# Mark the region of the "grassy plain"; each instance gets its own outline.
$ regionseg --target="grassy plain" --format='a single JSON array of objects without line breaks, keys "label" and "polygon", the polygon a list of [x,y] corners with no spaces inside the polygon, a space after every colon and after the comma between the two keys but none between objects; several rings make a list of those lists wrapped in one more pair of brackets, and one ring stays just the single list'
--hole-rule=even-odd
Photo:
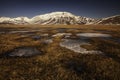
[{"label": "grassy plain", "polygon": [[[120,39],[120,26],[118,25],[9,25],[1,24],[0,27],[0,31],[6,33],[1,33],[0,36],[0,80],[120,80],[120,43],[116,41],[116,39]],[[76,33],[87,32],[96,32],[110,34],[114,40],[110,40],[98,38],[91,38],[90,43],[93,45],[85,45],[81,46],[89,50],[98,50],[102,51],[105,55],[95,54],[84,54],[76,53],[65,48],[59,46],[59,43],[63,37],[57,37],[53,38],[53,43],[47,44],[41,42],[48,38],[49,37],[43,37],[39,40],[35,40],[31,38],[31,36],[32,35],[38,35],[46,33],[48,33],[50,36],[59,32],[58,29],[65,29],[65,32],[75,34],[72,36],[74,39]],[[9,54],[10,52],[19,47],[35,47],[39,50],[43,52],[43,55],[39,55],[30,57],[7,57],[3,55],[5,54]],[[7,33],[14,30],[17,31],[21,31],[25,30],[29,31],[34,30],[42,30],[40,31],[35,31],[23,34],[19,33]],[[31,34],[30,36],[26,36],[30,34]]]}]

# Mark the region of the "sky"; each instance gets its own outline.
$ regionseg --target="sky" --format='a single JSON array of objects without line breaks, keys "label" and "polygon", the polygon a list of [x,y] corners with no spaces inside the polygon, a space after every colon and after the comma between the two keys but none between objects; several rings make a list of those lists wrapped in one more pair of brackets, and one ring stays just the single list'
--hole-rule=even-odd
[{"label": "sky", "polygon": [[61,11],[69,12],[74,14],[78,16],[82,16],[94,18],[100,18],[107,17],[115,15],[119,15],[120,13],[120,0],[0,0],[0,17],[4,16],[7,17],[14,17],[25,16],[31,18],[37,15],[39,15],[52,12]]}]

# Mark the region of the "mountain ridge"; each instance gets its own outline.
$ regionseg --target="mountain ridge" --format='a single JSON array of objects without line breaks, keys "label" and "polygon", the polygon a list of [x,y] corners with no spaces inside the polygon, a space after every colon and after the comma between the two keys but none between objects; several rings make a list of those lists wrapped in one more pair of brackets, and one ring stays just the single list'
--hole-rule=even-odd
[{"label": "mountain ridge", "polygon": [[4,23],[8,24],[6,23],[19,24],[39,24],[43,25],[50,24],[48,25],[53,24],[59,24],[70,25],[74,24],[78,25],[83,24],[87,25],[92,24],[120,24],[120,15],[117,15],[105,18],[99,19],[88,18],[88,17],[77,16],[71,13],[67,12],[51,12],[53,13],[48,13],[40,15],[35,16],[31,18],[25,17],[18,17],[14,18],[6,17],[0,17],[0,23]]}]

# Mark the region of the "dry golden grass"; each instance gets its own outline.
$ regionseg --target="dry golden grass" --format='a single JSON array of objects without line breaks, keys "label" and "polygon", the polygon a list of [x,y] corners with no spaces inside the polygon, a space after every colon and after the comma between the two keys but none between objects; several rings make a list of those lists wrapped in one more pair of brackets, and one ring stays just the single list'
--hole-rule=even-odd
[{"label": "dry golden grass", "polygon": [[[120,44],[116,42],[102,39],[98,38],[92,38],[90,42],[93,45],[87,46],[85,45],[81,47],[84,47],[89,50],[93,49],[102,51],[105,55],[91,54],[82,54],[76,53],[65,48],[63,48],[59,46],[59,42],[60,42],[62,37],[56,37],[52,40],[55,42],[48,44],[42,43],[42,41],[47,38],[43,38],[40,40],[35,40],[28,36],[29,37],[21,37],[20,34],[16,33],[17,34],[0,34],[0,80],[120,80]],[[70,29],[75,28],[79,30],[73,31],[68,30],[68,32],[72,32],[74,34],[81,32],[90,32],[105,31],[105,33],[109,32],[113,37],[114,38],[120,38],[120,26],[114,26],[116,25],[111,26],[107,25],[43,25],[0,25],[0,29],[4,31],[5,30],[31,30],[36,29],[34,30],[42,29],[46,29],[46,30],[46,31],[34,33],[35,34],[49,33],[51,35],[57,33],[56,29],[61,28],[65,28]],[[20,47],[24,47],[25,46],[31,47],[35,47],[44,53],[43,55],[39,55],[27,58],[23,57],[3,57],[2,54],[4,54],[8,53],[16,48]],[[47,31],[47,30],[48,29],[53,29],[49,31]]]}]

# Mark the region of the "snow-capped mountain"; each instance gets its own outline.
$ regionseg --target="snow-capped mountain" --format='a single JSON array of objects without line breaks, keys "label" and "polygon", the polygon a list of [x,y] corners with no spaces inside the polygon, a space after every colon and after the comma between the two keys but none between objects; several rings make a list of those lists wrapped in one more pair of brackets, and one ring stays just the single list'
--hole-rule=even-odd
[{"label": "snow-capped mountain", "polygon": [[29,18],[25,17],[19,17],[15,18],[5,17],[1,17],[0,19],[0,23],[4,23],[15,24],[28,24],[30,20]]},{"label": "snow-capped mountain", "polygon": [[84,24],[92,22],[94,19],[84,17],[76,16],[70,13],[66,12],[52,12],[54,13],[50,13],[42,15],[36,16],[31,19],[31,23],[40,24]]},{"label": "snow-capped mountain", "polygon": [[100,20],[93,22],[96,24],[108,24],[109,25],[114,24],[119,25],[120,23],[120,15],[115,15],[117,16],[113,16],[105,18],[99,19]]},{"label": "snow-capped mountain", "polygon": [[89,24],[87,25],[92,24],[120,24],[120,15],[110,17],[101,19],[96,19],[98,20],[94,19],[80,16],[77,16],[71,13],[67,12],[53,12],[51,13],[45,14],[36,16],[30,19],[26,17],[19,17],[15,18],[3,17],[0,18],[0,23],[4,23],[19,24],[39,24],[43,25],[50,24],[63,24],[67,25],[78,24],[78,25],[81,24]]}]

